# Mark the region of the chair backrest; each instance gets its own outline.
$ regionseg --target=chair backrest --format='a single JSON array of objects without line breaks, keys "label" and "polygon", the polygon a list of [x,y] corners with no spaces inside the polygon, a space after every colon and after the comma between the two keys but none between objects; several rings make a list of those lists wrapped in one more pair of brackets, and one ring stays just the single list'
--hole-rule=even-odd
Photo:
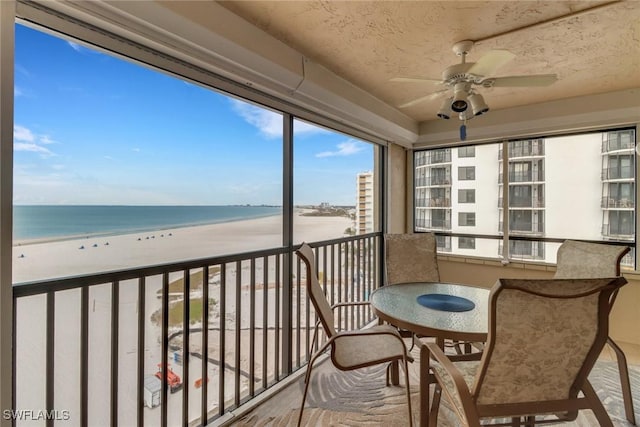
[{"label": "chair backrest", "polygon": [[559,248],[557,254],[557,269],[554,278],[593,278],[612,277],[620,275],[620,262],[622,258],[630,249],[629,247],[590,243],[570,240],[566,240]]},{"label": "chair backrest", "polygon": [[485,405],[527,402],[539,402],[576,397],[605,344],[608,334],[609,297],[627,282],[621,277],[591,279],[548,279],[544,280],[500,279],[493,287],[490,295],[489,322],[489,333],[472,392],[478,404]]},{"label": "chair backrest", "polygon": [[385,254],[386,284],[391,284],[413,282],[438,282],[440,278],[437,260],[437,244],[435,235],[432,233],[417,233],[413,234],[385,234],[384,238],[385,244]]},{"label": "chair backrest", "polygon": [[316,266],[315,257],[312,248],[306,243],[302,243],[301,247],[296,252],[297,254],[304,263],[306,267],[306,289],[322,325],[324,330],[329,338],[336,334],[334,319],[331,307],[327,300],[319,281],[316,271]]}]

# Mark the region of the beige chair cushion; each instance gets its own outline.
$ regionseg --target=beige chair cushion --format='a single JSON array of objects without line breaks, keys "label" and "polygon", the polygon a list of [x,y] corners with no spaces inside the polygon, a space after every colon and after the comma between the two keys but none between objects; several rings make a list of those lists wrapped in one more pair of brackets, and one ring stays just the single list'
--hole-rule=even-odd
[{"label": "beige chair cushion", "polygon": [[613,277],[619,275],[619,263],[620,259],[629,249],[628,247],[608,245],[567,240],[559,248],[557,254],[557,269],[554,278],[592,278]]},{"label": "beige chair cushion", "polygon": [[387,279],[386,284],[390,284],[414,282],[438,282],[440,279],[437,261],[437,249],[436,238],[433,233],[417,233],[413,234],[385,234],[386,273]]}]

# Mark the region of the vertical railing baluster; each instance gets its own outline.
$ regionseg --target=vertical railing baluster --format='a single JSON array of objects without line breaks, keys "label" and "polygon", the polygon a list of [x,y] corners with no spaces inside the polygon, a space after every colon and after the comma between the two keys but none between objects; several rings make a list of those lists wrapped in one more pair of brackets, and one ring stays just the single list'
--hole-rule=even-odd
[{"label": "vertical railing baluster", "polygon": [[[17,347],[18,313],[18,298],[14,297],[12,303],[12,311],[13,315],[12,324],[12,376],[11,374],[12,391],[11,402],[12,408],[17,408]],[[15,427],[15,421],[12,422],[12,427]]]},{"label": "vertical railing baluster", "polygon": [[[359,301],[363,300],[362,294],[364,274],[363,276],[362,271],[362,265],[361,261],[362,253],[362,244],[361,246],[362,239],[358,239],[356,243],[356,272],[355,274],[357,278],[356,287],[356,293],[358,297],[354,296],[354,300]],[[362,328],[363,324],[362,311],[362,306],[357,306],[353,308],[357,309],[356,310],[357,328]]]},{"label": "vertical railing baluster", "polygon": [[[55,294],[52,290],[46,293],[46,360],[46,374],[45,382],[46,386],[45,399],[45,409],[50,412],[54,410],[54,395],[55,391],[54,384],[54,377],[55,345]],[[53,419],[47,417],[45,424],[48,427],[54,427]]]},{"label": "vertical railing baluster", "polygon": [[182,412],[182,420],[183,427],[187,427],[189,420],[189,372],[190,328],[190,298],[191,276],[191,271],[187,269],[183,271],[183,348],[182,350],[183,376]]},{"label": "vertical railing baluster", "polygon": [[331,260],[330,264],[331,282],[331,290],[330,301],[331,305],[335,304],[335,289],[336,291],[335,285],[336,287],[335,278],[335,244],[331,244],[330,251],[330,260]]},{"label": "vertical railing baluster", "polygon": [[161,349],[162,353],[161,358],[161,370],[162,374],[161,389],[162,394],[161,399],[161,426],[166,427],[168,424],[167,415],[168,417],[168,374],[168,334],[169,292],[169,272],[164,272],[162,276],[162,297],[161,308],[162,316],[161,339]]},{"label": "vertical railing baluster", "polygon": [[[349,289],[350,287],[350,295],[349,300],[354,302],[356,297],[355,284],[355,248],[355,243],[353,240],[349,242],[350,246],[350,266],[351,266],[349,278],[350,282]],[[353,307],[351,307],[350,314],[350,324],[349,329],[356,329],[355,320]]]},{"label": "vertical railing baluster", "polygon": [[263,379],[262,384],[264,389],[266,389],[268,385],[268,341],[268,302],[269,276],[268,272],[269,268],[269,259],[266,255],[263,259],[263,279],[265,291],[263,294],[263,342],[262,373]]},{"label": "vertical railing baluster", "polygon": [[[340,262],[338,266],[338,302],[342,302],[342,260],[344,252],[344,248],[342,243],[338,243],[338,258]],[[342,327],[342,310],[338,310],[338,326]]]},{"label": "vertical railing baluster", "polygon": [[274,304],[275,316],[274,341],[275,345],[274,358],[274,380],[279,382],[280,376],[280,285],[281,287],[280,278],[281,254],[276,254],[275,263],[275,300]]},{"label": "vertical railing baluster", "polygon": [[87,286],[83,286],[81,289],[81,308],[80,331],[80,417],[80,425],[84,427],[88,426],[88,347],[88,339],[89,331],[88,327],[89,319],[89,290]]},{"label": "vertical railing baluster", "polygon": [[255,258],[252,257],[250,261],[250,304],[249,311],[250,321],[249,332],[250,336],[249,347],[249,394],[252,398],[255,394],[255,319],[256,285],[255,269],[256,265]]},{"label": "vertical railing baluster", "polygon": [[[292,263],[295,263],[295,273],[296,281],[295,281],[297,308],[296,312],[297,318],[296,341],[297,345],[296,352],[296,357],[297,361],[296,366],[298,369],[302,364],[302,358],[301,342],[303,325],[302,320],[302,292],[300,276],[300,267],[299,258],[299,256],[292,257]],[[308,338],[306,342],[308,343]],[[293,265],[292,270],[293,272]]]},{"label": "vertical railing baluster", "polygon": [[118,368],[119,354],[119,296],[119,281],[112,282],[111,295],[111,348],[110,363],[111,367],[110,378],[110,407],[111,411],[110,416],[110,423],[112,427],[117,427],[118,423],[118,378],[119,372]]},{"label": "vertical railing baluster", "polygon": [[145,344],[145,311],[146,277],[143,276],[138,279],[138,315],[137,322],[138,336],[137,373],[137,427],[142,427],[144,424],[144,366]]},{"label": "vertical railing baluster", "polygon": [[241,357],[241,302],[241,261],[236,261],[235,272],[236,277],[235,286],[235,362],[235,393],[234,404],[237,408],[240,404],[240,375],[241,369],[240,365]]},{"label": "vertical railing baluster", "polygon": [[225,356],[226,350],[225,346],[226,342],[226,263],[221,263],[220,278],[220,318],[219,351],[220,362],[219,367],[219,377],[218,382],[219,386],[218,401],[218,413],[220,417],[225,413],[225,369],[226,360]]},{"label": "vertical railing baluster", "polygon": [[208,349],[209,323],[209,313],[210,309],[209,302],[209,278],[210,270],[208,265],[203,267],[202,288],[202,305],[203,309],[202,318],[202,336],[201,340],[202,354],[201,368],[202,372],[201,405],[200,425],[208,425],[208,384],[209,380],[208,375],[208,365],[209,353]]}]

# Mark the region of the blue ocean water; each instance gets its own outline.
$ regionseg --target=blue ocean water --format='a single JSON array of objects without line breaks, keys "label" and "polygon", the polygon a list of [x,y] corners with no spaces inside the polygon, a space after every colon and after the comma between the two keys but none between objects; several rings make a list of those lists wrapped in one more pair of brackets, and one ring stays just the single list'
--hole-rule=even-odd
[{"label": "blue ocean water", "polygon": [[264,206],[132,206],[60,205],[16,205],[14,209],[13,240],[58,239],[81,236],[122,234],[131,232],[146,231],[188,226],[218,223],[276,215],[282,212],[282,207]]}]

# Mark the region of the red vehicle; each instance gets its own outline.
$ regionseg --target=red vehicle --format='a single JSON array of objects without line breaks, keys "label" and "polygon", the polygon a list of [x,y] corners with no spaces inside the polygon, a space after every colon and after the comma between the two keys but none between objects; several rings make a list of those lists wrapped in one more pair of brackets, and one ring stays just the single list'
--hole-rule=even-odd
[{"label": "red vehicle", "polygon": [[[180,376],[173,372],[169,366],[166,373],[166,377],[167,383],[171,392],[174,393],[178,391],[182,388],[183,384],[181,380]],[[162,365],[160,362],[158,365],[158,372],[154,375],[161,380],[163,380],[163,374]]]}]

